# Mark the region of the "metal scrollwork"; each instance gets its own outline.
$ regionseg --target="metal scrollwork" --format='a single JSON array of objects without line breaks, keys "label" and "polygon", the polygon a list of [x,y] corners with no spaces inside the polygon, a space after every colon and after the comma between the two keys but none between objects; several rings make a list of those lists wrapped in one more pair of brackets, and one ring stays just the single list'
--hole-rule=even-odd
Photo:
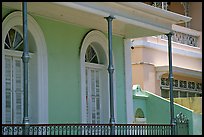
[{"label": "metal scrollwork", "polygon": [[[172,41],[178,43],[184,44],[194,47],[198,47],[198,37],[196,36],[191,35],[175,31],[173,32],[174,34],[172,37]],[[167,41],[167,38],[164,34],[163,36],[162,34],[161,39],[166,39]]]},{"label": "metal scrollwork", "polygon": [[176,122],[183,123],[188,123],[189,120],[188,119],[181,111],[178,115],[177,113],[176,120]]}]

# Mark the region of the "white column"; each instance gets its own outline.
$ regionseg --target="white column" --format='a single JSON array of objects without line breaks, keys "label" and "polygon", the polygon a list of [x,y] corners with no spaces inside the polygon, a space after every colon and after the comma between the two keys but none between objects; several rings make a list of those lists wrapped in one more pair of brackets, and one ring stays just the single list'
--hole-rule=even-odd
[{"label": "white column", "polygon": [[131,57],[131,49],[132,43],[130,39],[124,39],[124,48],[125,64],[125,84],[126,106],[126,111],[127,123],[133,123],[134,119],[133,108],[133,103],[132,86],[132,74]]}]

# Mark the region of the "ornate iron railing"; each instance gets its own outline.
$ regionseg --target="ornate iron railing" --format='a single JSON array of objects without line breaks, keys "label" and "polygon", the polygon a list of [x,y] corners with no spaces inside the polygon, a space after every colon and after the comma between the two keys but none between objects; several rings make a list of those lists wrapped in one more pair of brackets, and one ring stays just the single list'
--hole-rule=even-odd
[{"label": "ornate iron railing", "polygon": [[[172,33],[175,35],[172,35],[172,41],[175,42],[183,44],[194,47],[198,47],[198,38],[199,37],[188,34],[183,33],[175,31]],[[161,39],[166,39],[167,41],[167,37],[165,35],[161,35]]]},{"label": "ornate iron railing", "polygon": [[181,112],[178,114],[177,115],[175,121],[176,119],[176,125],[177,125],[175,129],[175,131],[177,134],[184,135],[189,135],[189,129],[188,131],[189,126],[188,122],[189,124],[189,119]]},{"label": "ornate iron railing", "polygon": [[[155,124],[104,124],[32,124],[28,125],[20,124],[2,124],[2,135],[111,135],[112,132],[115,135],[171,135],[171,130],[175,129],[175,125]],[[110,131],[113,130],[113,132]]]}]

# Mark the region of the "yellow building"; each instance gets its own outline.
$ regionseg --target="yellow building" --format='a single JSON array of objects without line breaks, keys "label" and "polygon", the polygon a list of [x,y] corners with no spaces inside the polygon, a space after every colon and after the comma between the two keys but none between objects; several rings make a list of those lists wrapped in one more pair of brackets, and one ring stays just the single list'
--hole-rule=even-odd
[{"label": "yellow building", "polygon": [[[176,25],[172,25],[173,34],[172,37],[172,57],[173,83],[173,92],[174,98],[189,97],[202,97],[202,2],[144,2],[150,6],[155,6],[163,9],[165,13],[166,10],[186,16],[191,17],[191,21],[187,23],[181,23]],[[132,39],[131,62],[132,60],[132,84],[134,85],[138,84],[141,85],[142,89],[147,90],[160,96],[167,98],[169,98],[169,82],[168,78],[169,74],[168,42],[166,35],[157,35],[159,36],[145,37]],[[156,17],[154,21],[158,21]]]}]

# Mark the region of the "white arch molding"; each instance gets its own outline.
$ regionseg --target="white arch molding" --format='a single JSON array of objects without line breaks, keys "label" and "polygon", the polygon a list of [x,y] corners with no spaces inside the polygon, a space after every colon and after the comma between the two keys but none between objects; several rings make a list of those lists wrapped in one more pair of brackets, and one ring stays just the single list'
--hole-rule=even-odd
[{"label": "white arch molding", "polygon": [[[47,49],[46,44],[43,33],[40,27],[33,17],[29,15],[27,15],[28,30],[31,34],[34,39],[36,48],[37,67],[37,86],[38,84],[37,91],[38,105],[37,107],[38,113],[37,115],[38,119],[37,123],[48,123],[48,72]],[[2,91],[5,91],[5,82],[4,84],[5,79],[4,75],[5,75],[5,62],[4,55],[5,57],[4,48],[4,41],[6,37],[6,35],[11,28],[15,26],[23,26],[22,17],[22,12],[20,11],[16,11],[11,13],[3,20],[2,27]],[[4,112],[3,110],[2,115],[4,115],[5,111]],[[3,99],[6,96],[2,96]],[[6,105],[4,104],[3,104],[1,105]]]},{"label": "white arch molding", "polygon": [[[97,42],[101,47],[104,50],[105,54],[106,61],[105,66],[108,67],[108,41],[106,37],[101,31],[97,30],[92,30],[87,34],[83,40],[80,51],[80,62],[81,80],[81,121],[82,123],[86,123],[86,104],[85,95],[86,97],[86,87],[85,70],[85,54],[88,47],[92,42]],[[115,73],[113,74],[114,88],[114,108],[115,120],[117,120],[116,115],[117,110],[116,106],[116,90]],[[108,83],[108,88],[107,88],[109,92],[109,81]],[[115,64],[114,61],[114,55],[113,58],[113,64]],[[109,117],[110,115],[110,110],[107,111],[109,111]],[[110,109],[109,104],[107,104],[109,108]],[[106,80],[110,81],[108,79]]]}]

